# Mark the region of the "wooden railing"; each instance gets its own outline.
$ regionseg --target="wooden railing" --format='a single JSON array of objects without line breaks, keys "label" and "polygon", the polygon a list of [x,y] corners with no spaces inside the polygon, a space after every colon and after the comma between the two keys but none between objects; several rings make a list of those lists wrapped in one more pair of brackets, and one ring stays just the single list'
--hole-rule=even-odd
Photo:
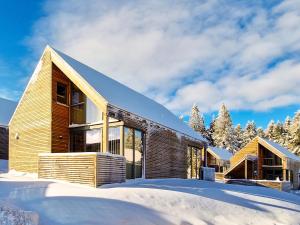
[{"label": "wooden railing", "polygon": [[125,157],[118,155],[99,153],[43,153],[39,155],[38,174],[39,178],[54,179],[62,180],[67,181],[73,183],[77,183],[95,187],[105,184],[112,183],[117,183],[124,182],[126,178],[126,164]]}]

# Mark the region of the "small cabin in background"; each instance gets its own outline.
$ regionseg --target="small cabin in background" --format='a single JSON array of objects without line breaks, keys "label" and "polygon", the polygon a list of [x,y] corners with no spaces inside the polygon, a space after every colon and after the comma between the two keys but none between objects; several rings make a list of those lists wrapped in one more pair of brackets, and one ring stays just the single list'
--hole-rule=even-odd
[{"label": "small cabin in background", "polygon": [[230,159],[230,167],[224,174],[225,178],[236,180],[237,179],[251,180],[259,185],[266,186],[282,190],[286,190],[291,188],[298,189],[300,186],[300,158],[280,145],[272,141],[258,137],[256,137]]},{"label": "small cabin in background", "polygon": [[8,124],[11,117],[14,111],[16,106],[16,102],[11,101],[6,99],[0,98],[0,159],[8,160],[8,132]]},{"label": "small cabin in background", "polygon": [[223,179],[224,177],[224,173],[230,166],[230,158],[232,157],[232,153],[225,149],[216,147],[208,146],[207,151],[207,166],[213,168],[215,168],[215,178],[218,179]]}]

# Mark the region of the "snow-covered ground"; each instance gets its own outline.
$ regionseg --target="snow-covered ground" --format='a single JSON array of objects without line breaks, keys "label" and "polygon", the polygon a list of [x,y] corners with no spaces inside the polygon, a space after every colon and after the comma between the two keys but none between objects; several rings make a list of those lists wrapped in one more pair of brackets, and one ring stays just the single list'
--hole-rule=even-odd
[{"label": "snow-covered ground", "polygon": [[136,180],[121,184],[107,185],[97,189],[68,183],[48,180],[39,180],[33,176],[29,176],[19,173],[10,173],[8,174],[0,174],[0,202],[15,206],[26,211],[36,212],[39,214],[40,224],[82,224],[86,225],[91,224],[135,224],[139,225],[156,224],[168,225],[175,224],[185,225],[192,224],[200,225],[205,224],[240,224],[257,224],[261,225],[288,224],[300,224],[300,196],[261,187],[239,186],[206,181],[174,179],[148,180]]}]

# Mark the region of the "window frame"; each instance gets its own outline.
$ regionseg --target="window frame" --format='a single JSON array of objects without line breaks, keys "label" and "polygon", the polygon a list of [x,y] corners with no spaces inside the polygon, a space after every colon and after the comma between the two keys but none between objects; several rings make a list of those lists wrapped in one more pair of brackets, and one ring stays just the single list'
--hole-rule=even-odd
[{"label": "window frame", "polygon": [[[57,83],[56,81],[56,102],[60,104],[67,105],[68,105],[68,85],[62,82],[58,81]],[[58,93],[59,87],[59,86],[64,87],[65,91],[65,95],[61,95]],[[66,101],[62,102],[58,99],[63,99]]]}]

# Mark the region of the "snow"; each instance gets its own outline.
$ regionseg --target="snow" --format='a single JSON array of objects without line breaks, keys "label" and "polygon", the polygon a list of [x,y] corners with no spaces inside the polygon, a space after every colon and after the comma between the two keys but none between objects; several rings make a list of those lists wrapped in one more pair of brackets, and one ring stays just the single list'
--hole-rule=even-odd
[{"label": "snow", "polygon": [[279,151],[284,155],[289,158],[297,161],[300,161],[300,157],[297,156],[291,152],[287,149],[283,147],[277,143],[274,142],[267,139],[260,138],[262,139],[269,145],[273,147]]},{"label": "snow", "polygon": [[239,225],[248,224],[269,225],[278,224],[293,225],[299,224],[300,218],[300,196],[262,187],[232,185],[206,181],[174,179],[146,180],[140,179],[132,180],[122,184],[116,184],[106,185],[98,189],[62,182],[47,180],[39,180],[26,176],[14,176],[10,174],[0,174],[0,201],[15,205],[23,210],[39,213],[40,224],[101,224],[110,225],[114,224],[147,225],[171,225],[206,224]]},{"label": "snow", "polygon": [[81,63],[67,55],[57,50],[51,49],[59,56],[70,66],[83,78],[103,97],[107,100],[109,104],[137,115],[182,133],[199,140],[206,141],[201,135],[195,132],[188,126],[162,105],[147,97],[124,85],[95,70],[90,67]]},{"label": "snow", "polygon": [[210,150],[222,160],[231,160],[229,159],[233,156],[228,150],[221,148],[216,147],[208,146],[209,151]]},{"label": "snow", "polygon": [[16,107],[17,103],[13,101],[2,98],[0,98],[0,126],[7,126]]}]

